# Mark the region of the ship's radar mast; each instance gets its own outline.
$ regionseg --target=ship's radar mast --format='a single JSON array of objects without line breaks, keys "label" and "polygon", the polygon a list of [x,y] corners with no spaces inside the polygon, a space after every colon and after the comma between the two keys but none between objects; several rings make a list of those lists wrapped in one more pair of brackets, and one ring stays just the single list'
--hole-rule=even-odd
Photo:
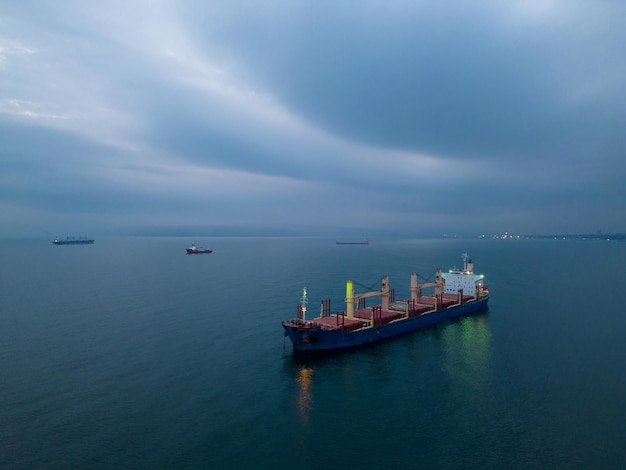
[{"label": "ship's radar mast", "polygon": [[463,253],[461,256],[463,260],[463,272],[467,272],[468,270],[468,263],[469,257],[468,253]]},{"label": "ship's radar mast", "polygon": [[467,253],[462,253],[461,257],[463,261],[463,265],[462,269],[456,269],[456,265],[451,269],[450,269],[449,273],[462,274],[474,274],[474,267],[473,263],[471,259]]}]

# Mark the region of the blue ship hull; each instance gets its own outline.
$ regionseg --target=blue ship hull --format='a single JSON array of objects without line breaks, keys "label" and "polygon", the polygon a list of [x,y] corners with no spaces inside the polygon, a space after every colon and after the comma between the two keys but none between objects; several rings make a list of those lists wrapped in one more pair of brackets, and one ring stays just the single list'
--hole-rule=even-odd
[{"label": "blue ship hull", "polygon": [[327,329],[317,328],[313,325],[294,325],[289,322],[283,322],[283,326],[293,345],[294,351],[309,352],[339,350],[373,343],[402,334],[424,328],[459,317],[475,313],[485,309],[489,299],[487,295],[479,300],[474,300],[447,308],[429,312],[413,317],[399,319],[388,323],[372,327],[363,328],[353,331],[346,331],[339,329]]}]

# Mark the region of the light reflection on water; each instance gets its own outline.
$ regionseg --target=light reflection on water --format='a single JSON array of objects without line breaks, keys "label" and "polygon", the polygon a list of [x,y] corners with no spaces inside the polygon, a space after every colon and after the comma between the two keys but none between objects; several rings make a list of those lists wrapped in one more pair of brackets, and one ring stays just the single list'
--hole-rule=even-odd
[{"label": "light reflection on water", "polygon": [[308,424],[309,416],[311,409],[311,402],[312,396],[311,389],[312,377],[314,370],[312,367],[302,365],[299,370],[296,379],[299,387],[298,402],[298,409],[302,422],[305,427]]},{"label": "light reflection on water", "polygon": [[470,387],[477,392],[489,385],[491,370],[490,363],[491,355],[490,342],[491,334],[487,317],[483,315],[477,315],[463,318],[455,324],[444,330],[441,340],[443,344],[443,363],[442,370],[449,376],[450,380],[466,387]]}]

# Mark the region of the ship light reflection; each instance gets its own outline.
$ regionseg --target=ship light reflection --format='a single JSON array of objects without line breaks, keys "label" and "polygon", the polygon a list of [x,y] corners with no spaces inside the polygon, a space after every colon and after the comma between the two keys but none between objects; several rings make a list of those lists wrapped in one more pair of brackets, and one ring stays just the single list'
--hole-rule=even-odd
[{"label": "ship light reflection", "polygon": [[483,314],[464,318],[452,328],[447,328],[443,337],[446,344],[444,369],[458,386],[458,390],[475,390],[479,395],[488,393],[491,382],[491,334],[487,318]]},{"label": "ship light reflection", "polygon": [[299,412],[304,422],[308,422],[308,418],[311,407],[311,402],[312,396],[310,388],[312,380],[312,376],[314,369],[310,367],[302,366],[299,371],[296,380],[299,386],[298,407]]}]

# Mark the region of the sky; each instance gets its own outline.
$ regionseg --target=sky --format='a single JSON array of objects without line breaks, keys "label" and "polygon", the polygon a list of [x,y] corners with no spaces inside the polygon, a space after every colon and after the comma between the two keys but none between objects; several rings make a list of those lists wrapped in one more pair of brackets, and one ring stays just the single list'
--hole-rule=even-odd
[{"label": "sky", "polygon": [[205,0],[0,1],[0,236],[131,234],[216,234],[241,233],[350,236],[519,233],[524,234],[626,233],[626,2],[611,0],[422,1],[418,0],[209,1]]}]

